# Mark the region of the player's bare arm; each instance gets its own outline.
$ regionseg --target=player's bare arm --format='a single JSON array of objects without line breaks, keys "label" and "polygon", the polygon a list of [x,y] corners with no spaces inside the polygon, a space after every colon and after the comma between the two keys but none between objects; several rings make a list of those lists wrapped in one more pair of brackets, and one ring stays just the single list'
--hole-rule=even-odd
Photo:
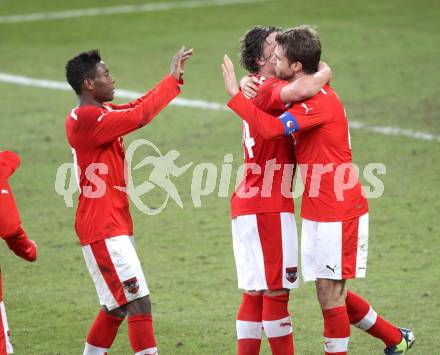
[{"label": "player's bare arm", "polygon": [[[280,93],[281,100],[285,103],[299,102],[316,95],[322,87],[330,81],[332,77],[332,72],[330,66],[324,62],[319,63],[318,71],[312,75],[302,77],[290,83],[283,88]],[[249,99],[253,98],[257,96],[258,85],[261,83],[258,78],[247,75],[240,80],[240,87],[245,97]]]},{"label": "player's bare arm", "polygon": [[301,77],[282,88],[280,95],[282,101],[287,104],[287,103],[298,102],[314,96],[319,92],[322,87],[330,81],[332,77],[332,73],[331,69],[326,62],[320,62],[318,67],[318,71],[312,75],[308,75]]}]

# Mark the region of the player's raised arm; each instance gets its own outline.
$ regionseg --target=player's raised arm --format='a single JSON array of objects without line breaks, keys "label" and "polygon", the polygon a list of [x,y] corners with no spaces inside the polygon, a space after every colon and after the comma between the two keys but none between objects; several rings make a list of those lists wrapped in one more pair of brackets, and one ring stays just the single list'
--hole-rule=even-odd
[{"label": "player's raised arm", "polygon": [[299,105],[277,117],[266,113],[255,106],[251,101],[247,100],[239,90],[233,65],[228,56],[225,56],[222,66],[223,73],[226,91],[232,98],[227,105],[244,120],[254,127],[260,135],[267,139],[271,139],[285,135],[289,135],[300,130],[307,130],[323,124],[329,119],[328,115],[325,115],[324,111],[314,104],[316,100],[313,99],[309,100],[308,105]]},{"label": "player's raised arm", "polygon": [[324,62],[320,62],[316,73],[302,77],[288,84],[281,89],[280,96],[281,100],[286,104],[305,100],[314,96],[320,91],[322,87],[330,81],[332,77],[332,72],[330,67]]},{"label": "player's raised arm", "polygon": [[[290,82],[281,89],[279,94],[282,101],[286,104],[302,101],[312,97],[318,93],[322,87],[330,81],[332,77],[332,72],[330,66],[324,62],[320,62],[317,72],[311,75],[300,78],[293,82]],[[240,81],[240,88],[246,98],[251,99],[257,96],[258,86],[262,83],[261,79],[251,75],[245,75]]]},{"label": "player's raised arm", "polygon": [[281,123],[277,118],[272,116],[257,108],[253,103],[246,99],[242,93],[240,93],[237,82],[234,67],[232,62],[226,54],[222,65],[222,69],[226,91],[232,98],[228,104],[228,106],[244,120],[254,127],[263,138],[268,139],[279,137],[284,135],[283,127]]},{"label": "player's raised arm", "polygon": [[[180,87],[183,83],[184,66],[187,59],[193,55],[193,49],[187,50],[183,46],[174,56],[171,62],[170,71],[152,90],[134,102],[123,105],[117,105],[107,104],[113,99],[115,84],[105,63],[101,59],[98,51],[85,52],[69,61],[66,68],[67,79],[78,95],[80,100],[79,108],[73,110],[72,119],[79,123],[79,129],[83,137],[91,143],[99,145],[107,143],[127,134],[146,125],[180,93]],[[84,66],[84,62],[91,67],[89,71],[78,75],[79,70]]]},{"label": "player's raised arm", "polygon": [[[182,80],[184,72],[184,65],[187,59],[191,57],[194,51],[193,49],[185,50],[185,47],[182,47],[173,57],[171,63],[170,70],[170,74],[178,80]],[[111,104],[107,103],[107,105],[116,110],[127,109],[133,108],[141,104],[143,100],[147,99],[154,90],[154,89],[148,91],[145,95],[131,102],[123,104]]]},{"label": "player's raised arm", "polygon": [[139,104],[132,108],[105,112],[95,107],[85,107],[82,112],[86,115],[87,123],[82,128],[87,136],[99,145],[107,143],[136,130],[146,125],[180,93],[180,84],[173,76],[167,75],[151,90],[149,94],[144,96]]}]

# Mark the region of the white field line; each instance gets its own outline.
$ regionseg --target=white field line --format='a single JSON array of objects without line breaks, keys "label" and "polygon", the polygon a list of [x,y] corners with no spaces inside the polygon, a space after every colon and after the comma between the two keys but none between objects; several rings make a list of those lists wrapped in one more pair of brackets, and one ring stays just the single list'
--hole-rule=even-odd
[{"label": "white field line", "polygon": [[[350,120],[350,129],[360,129],[384,135],[393,136],[401,136],[419,140],[440,142],[440,136],[425,132],[416,131],[409,129],[404,129],[394,126],[386,126],[368,125],[359,121]],[[13,75],[5,73],[0,73],[0,82],[8,83],[18,85],[66,91],[72,91],[71,87],[67,83],[41,79],[37,79],[21,76]],[[210,102],[202,100],[196,100],[181,98],[175,98],[171,103],[171,105],[203,109],[209,110],[224,111],[229,110],[224,104],[215,102]],[[114,93],[118,98],[135,99],[143,95],[143,93],[129,90],[119,89]]]},{"label": "white field line", "polygon": [[86,17],[107,15],[146,12],[162,11],[178,9],[188,9],[201,7],[233,5],[253,3],[266,1],[270,0],[193,0],[189,1],[181,1],[162,3],[150,3],[135,5],[129,5],[108,7],[79,9],[54,12],[21,14],[0,16],[0,23],[15,23],[65,19],[69,18]]},{"label": "white field line", "polygon": [[[68,83],[41,79],[35,79],[27,77],[8,74],[6,73],[0,73],[0,82],[8,83],[25,86],[45,88],[46,89],[53,89],[65,91],[72,91],[72,89]],[[201,100],[192,100],[177,97],[171,103],[171,105],[197,108],[215,110],[227,110],[227,107],[223,104],[213,102],[209,102]],[[135,99],[143,95],[144,93],[121,89],[117,89],[114,95],[120,98],[131,99],[129,100]]]}]

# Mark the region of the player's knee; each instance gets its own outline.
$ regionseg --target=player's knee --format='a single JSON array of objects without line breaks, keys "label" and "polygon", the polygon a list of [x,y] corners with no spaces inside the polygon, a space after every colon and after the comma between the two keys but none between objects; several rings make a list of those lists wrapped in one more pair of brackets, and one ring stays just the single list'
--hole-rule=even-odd
[{"label": "player's knee", "polygon": [[127,311],[124,306],[120,307],[117,308],[112,310],[108,310],[106,306],[103,306],[103,310],[109,315],[120,318],[125,318],[127,315]]},{"label": "player's knee", "polygon": [[323,310],[340,306],[345,303],[345,294],[344,283],[340,281],[334,280],[318,280],[316,284],[317,295],[320,305]]},{"label": "player's knee", "polygon": [[277,296],[285,294],[289,294],[289,290],[287,289],[280,289],[276,290],[266,290],[264,291],[264,295],[269,296]]},{"label": "player's knee", "polygon": [[247,290],[242,292],[244,293],[242,294],[247,294],[253,296],[258,296],[263,295],[264,291],[263,291]]},{"label": "player's knee", "polygon": [[137,299],[131,302],[126,305],[127,313],[129,316],[140,315],[151,314],[151,304],[148,294],[147,296]]}]

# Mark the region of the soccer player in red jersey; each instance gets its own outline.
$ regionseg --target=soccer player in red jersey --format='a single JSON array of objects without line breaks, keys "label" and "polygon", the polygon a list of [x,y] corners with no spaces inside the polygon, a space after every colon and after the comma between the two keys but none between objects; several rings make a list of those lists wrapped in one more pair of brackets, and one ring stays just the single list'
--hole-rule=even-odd
[{"label": "soccer player in red jersey", "polygon": [[[368,245],[368,206],[353,167],[348,128],[344,107],[334,91],[327,85],[314,97],[295,104],[280,116],[268,114],[259,109],[239,92],[232,63],[225,55],[223,70],[226,88],[232,99],[227,105],[260,133],[268,138],[274,138],[294,135],[296,157],[299,164],[304,166],[302,173],[305,190],[303,196],[301,215],[303,219],[301,242],[302,273],[305,281],[315,281],[324,320],[324,346],[326,354],[347,354],[351,324],[382,340],[386,345],[385,354],[405,354],[414,342],[414,335],[410,330],[396,327],[378,315],[364,298],[345,288],[346,279],[365,277]],[[321,53],[321,45],[317,33],[309,27],[302,26],[286,31],[276,37],[277,45],[275,51],[277,76],[292,81],[316,73]]]},{"label": "soccer player in red jersey", "polygon": [[[37,248],[35,242],[29,239],[22,227],[21,222],[12,191],[8,182],[8,178],[13,174],[20,164],[20,159],[15,153],[8,151],[0,151],[0,237],[4,239],[10,249],[18,256],[28,261],[32,262],[36,260],[37,256]],[[12,354],[13,350],[10,339],[10,335],[2,293],[1,269],[0,272],[0,355]]]},{"label": "soccer player in red jersey", "polygon": [[[297,233],[294,212],[293,196],[291,191],[296,162],[292,137],[288,136],[277,139],[269,139],[260,133],[251,125],[243,121],[243,144],[246,170],[244,178],[232,196],[231,203],[233,246],[237,269],[238,287],[244,291],[236,322],[239,355],[251,355],[259,353],[263,329],[268,339],[273,355],[288,355],[294,353],[291,319],[288,310],[289,290],[297,287],[298,252]],[[271,115],[279,115],[284,112],[291,102],[313,96],[330,80],[331,72],[327,66],[314,75],[289,83],[275,77],[274,51],[276,44],[275,37],[281,31],[274,27],[263,27],[257,26],[248,31],[242,39],[241,54],[241,63],[256,83],[257,96],[252,100],[255,105]]]},{"label": "soccer player in red jersey", "polygon": [[69,61],[66,66],[66,78],[78,96],[80,104],[70,112],[66,119],[66,131],[68,140],[72,148],[77,171],[80,193],[76,216],[75,229],[80,241],[87,267],[95,284],[100,303],[102,307],[88,334],[84,354],[106,354],[115,339],[118,329],[124,318],[128,315],[128,334],[132,348],[137,355],[158,354],[152,323],[151,306],[147,284],[134,245],[132,220],[130,215],[125,178],[126,174],[123,136],[146,125],[180,93],[184,64],[187,59],[191,57],[193,51],[182,48],[172,59],[170,72],[156,86],[134,102],[117,106],[108,102],[113,100],[115,83],[107,67],[96,50],[81,53]]}]

